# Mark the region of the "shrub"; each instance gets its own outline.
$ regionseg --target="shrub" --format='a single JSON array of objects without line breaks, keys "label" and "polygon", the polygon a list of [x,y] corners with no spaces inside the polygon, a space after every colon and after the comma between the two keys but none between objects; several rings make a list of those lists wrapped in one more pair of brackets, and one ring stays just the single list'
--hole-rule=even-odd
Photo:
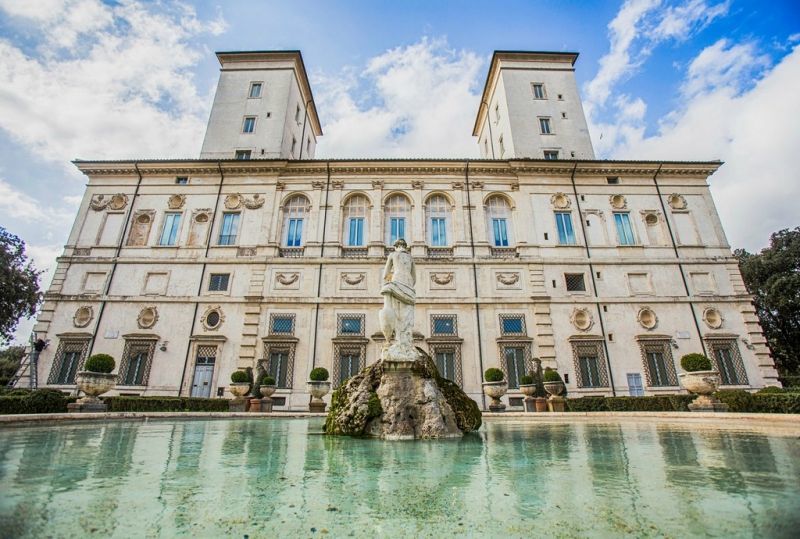
[{"label": "shrub", "polygon": [[800,394],[796,393],[786,393],[782,394],[754,395],[754,408],[753,412],[764,413],[790,413],[795,414],[800,413]]},{"label": "shrub", "polygon": [[534,384],[534,378],[530,375],[524,375],[520,377],[519,381],[520,385],[530,385]]},{"label": "shrub", "polygon": [[608,407],[606,405],[604,397],[581,397],[583,398],[567,399],[566,406],[567,411],[578,412],[603,411],[608,411]]},{"label": "shrub", "polygon": [[271,376],[267,375],[262,378],[262,380],[261,385],[266,386],[272,386],[276,385],[276,379]]},{"label": "shrub", "polygon": [[687,372],[707,371],[712,370],[713,366],[711,360],[707,357],[698,353],[691,353],[683,356],[680,362],[682,369]]},{"label": "shrub", "polygon": [[227,399],[172,397],[108,397],[103,399],[108,406],[109,411],[118,412],[159,412],[206,411],[210,412],[221,411],[228,411],[229,407]]},{"label": "shrub", "polygon": [[484,374],[484,378],[486,382],[499,382],[504,380],[504,374],[502,370],[497,368],[488,368]]},{"label": "shrub", "polygon": [[0,396],[0,414],[20,414],[43,413],[65,413],[67,410],[67,404],[77,399],[68,397],[59,391],[51,389],[41,389],[18,395]]},{"label": "shrub", "polygon": [[544,382],[561,382],[562,378],[556,370],[549,367],[547,367],[544,372],[543,376]]},{"label": "shrub", "polygon": [[250,382],[250,378],[247,372],[243,371],[234,371],[231,375],[231,382],[236,383],[246,383]]},{"label": "shrub", "polygon": [[329,380],[329,373],[327,369],[323,367],[317,367],[311,370],[309,377],[311,381],[318,382],[323,382]]},{"label": "shrub", "polygon": [[768,386],[770,387],[765,387],[757,391],[756,394],[762,395],[763,394],[781,394],[786,392],[786,390],[782,388],[773,386]]},{"label": "shrub", "polygon": [[96,373],[103,373],[107,374],[112,372],[115,367],[115,361],[113,357],[107,354],[95,354],[88,358],[84,366],[84,370]]},{"label": "shrub", "polygon": [[754,407],[753,396],[749,392],[742,390],[721,390],[714,394],[718,399],[729,407],[729,412],[740,412],[742,413],[752,411]]}]

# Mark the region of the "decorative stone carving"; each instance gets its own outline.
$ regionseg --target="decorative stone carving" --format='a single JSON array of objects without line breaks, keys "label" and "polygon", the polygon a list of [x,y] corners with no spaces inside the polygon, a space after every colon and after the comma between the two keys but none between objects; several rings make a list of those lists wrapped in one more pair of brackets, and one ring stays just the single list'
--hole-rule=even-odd
[{"label": "decorative stone carving", "polygon": [[276,281],[284,286],[289,286],[293,284],[298,281],[299,277],[299,273],[278,273],[276,276]]},{"label": "decorative stone carving", "polygon": [[73,318],[73,325],[77,328],[82,328],[88,326],[92,320],[94,316],[93,308],[90,306],[80,306],[76,311]]},{"label": "decorative stone carving", "polygon": [[625,196],[620,194],[616,195],[611,195],[609,198],[609,202],[612,208],[619,210],[627,208],[627,201]]},{"label": "decorative stone carving", "polygon": [[73,256],[90,256],[91,254],[91,248],[75,248],[73,251]]},{"label": "decorative stone carving", "polygon": [[505,272],[501,273],[497,273],[496,278],[498,282],[504,285],[509,286],[516,284],[520,279],[520,274],[517,272]]},{"label": "decorative stone carving", "polygon": [[244,206],[248,209],[258,209],[262,207],[265,202],[265,198],[258,194],[253,194],[252,198],[248,198],[244,197],[243,202]]},{"label": "decorative stone carving", "polygon": [[229,210],[235,210],[240,208],[242,204],[243,197],[239,194],[230,194],[225,197],[224,204],[225,208]]},{"label": "decorative stone carving", "polygon": [[373,180],[372,183],[372,188],[375,189],[383,189],[384,185],[384,182],[379,180]]},{"label": "decorative stone carving", "polygon": [[313,189],[317,190],[321,190],[325,188],[325,182],[321,181],[312,181],[311,184]]},{"label": "decorative stone carving", "polygon": [[650,330],[655,328],[657,324],[658,319],[655,313],[651,308],[647,307],[642,307],[639,311],[637,315],[637,319],[640,325],[644,328]]},{"label": "decorative stone carving", "polygon": [[120,193],[109,196],[111,197],[102,194],[94,195],[90,201],[90,207],[96,211],[101,211],[106,209],[117,210],[121,210],[127,205],[128,201],[127,195]]},{"label": "decorative stone carving", "polygon": [[453,190],[462,190],[464,186],[463,182],[452,182],[451,186]]},{"label": "decorative stone carving", "polygon": [[716,308],[712,307],[707,307],[703,312],[702,318],[705,324],[711,329],[719,329],[722,327],[724,320],[720,312]]},{"label": "decorative stone carving", "polygon": [[454,272],[432,272],[430,275],[431,281],[437,285],[442,286],[448,285],[453,281],[454,277]]},{"label": "decorative stone carving", "polygon": [[340,180],[332,180],[331,183],[332,188],[337,189],[343,189],[344,185],[344,181]]},{"label": "decorative stone carving", "polygon": [[239,247],[237,251],[237,257],[251,257],[257,255],[257,249],[254,247]]},{"label": "decorative stone carving", "polygon": [[158,311],[155,306],[149,306],[142,309],[139,314],[137,318],[137,323],[140,329],[149,329],[153,327],[159,319]]},{"label": "decorative stone carving", "polygon": [[211,210],[209,209],[201,209],[195,211],[194,221],[198,223],[206,223],[209,221]]},{"label": "decorative stone carving", "polygon": [[684,196],[676,193],[668,195],[668,205],[673,209],[678,210],[682,210],[687,208],[687,204],[686,200]]},{"label": "decorative stone carving", "polygon": [[279,190],[284,190],[286,186],[286,183],[282,181],[277,181],[276,184],[276,190],[281,191]]},{"label": "decorative stone carving", "polygon": [[344,283],[351,286],[355,286],[361,283],[366,277],[366,273],[342,273],[341,278]]},{"label": "decorative stone carving", "polygon": [[180,209],[184,206],[185,201],[186,197],[184,194],[175,194],[170,196],[168,200],[168,208],[173,210]]},{"label": "decorative stone carving", "polygon": [[470,183],[473,190],[482,190],[484,187],[484,182],[478,181],[474,181]]},{"label": "decorative stone carving", "polygon": [[593,325],[594,321],[591,312],[586,308],[576,308],[571,312],[570,320],[574,327],[580,331],[588,331]]},{"label": "decorative stone carving", "polygon": [[649,226],[656,226],[659,222],[659,217],[658,212],[650,210],[644,210],[640,213],[642,213],[645,224]]},{"label": "decorative stone carving", "polygon": [[147,244],[155,214],[155,210],[139,210],[134,213],[133,223],[129,235],[127,243],[128,246],[146,246]]},{"label": "decorative stone carving", "polygon": [[219,329],[222,325],[226,317],[218,304],[213,306],[209,306],[201,317],[201,322],[204,328],[211,331]]},{"label": "decorative stone carving", "polygon": [[571,202],[568,196],[561,192],[559,192],[551,196],[550,200],[553,207],[557,209],[567,209],[571,207]]},{"label": "decorative stone carving", "polygon": [[420,180],[412,180],[411,185],[413,189],[423,189],[424,187],[424,182]]}]

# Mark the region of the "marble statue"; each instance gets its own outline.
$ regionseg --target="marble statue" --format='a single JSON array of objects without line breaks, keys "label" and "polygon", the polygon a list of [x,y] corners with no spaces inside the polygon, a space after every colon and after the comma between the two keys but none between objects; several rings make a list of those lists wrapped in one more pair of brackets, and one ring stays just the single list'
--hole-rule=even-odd
[{"label": "marble statue", "polygon": [[380,291],[384,298],[384,306],[379,313],[380,326],[386,340],[381,355],[382,359],[390,361],[412,361],[416,359],[417,353],[413,345],[413,335],[416,273],[413,259],[407,248],[405,240],[399,239],[394,244],[395,250],[388,257],[383,273],[383,285]]}]

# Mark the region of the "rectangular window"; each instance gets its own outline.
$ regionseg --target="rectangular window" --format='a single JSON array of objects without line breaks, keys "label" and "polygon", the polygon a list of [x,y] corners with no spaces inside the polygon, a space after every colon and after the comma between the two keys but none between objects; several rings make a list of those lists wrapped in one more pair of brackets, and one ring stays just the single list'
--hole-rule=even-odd
[{"label": "rectangular window", "polygon": [[572,245],[576,244],[576,240],[572,223],[570,212],[555,212],[557,227],[559,244],[564,245]]},{"label": "rectangular window", "polygon": [[598,366],[599,358],[595,355],[583,355],[578,357],[581,378],[583,382],[583,387],[600,387],[599,376],[599,370]]},{"label": "rectangular window", "polygon": [[629,392],[629,396],[644,396],[644,392],[641,375],[640,373],[628,373],[627,377]]},{"label": "rectangular window", "polygon": [[364,244],[363,232],[364,224],[364,218],[358,217],[360,218],[349,218],[349,225],[348,246],[363,246]]},{"label": "rectangular window", "polygon": [[607,184],[614,185],[621,183],[619,177],[607,177]]},{"label": "rectangular window", "polygon": [[342,317],[340,322],[341,324],[341,328],[340,333],[343,335],[360,335],[362,332],[362,319],[359,317]]},{"label": "rectangular window", "polygon": [[540,83],[532,83],[532,86],[534,99],[545,99],[544,85]]},{"label": "rectangular window", "polygon": [[632,227],[628,213],[614,213],[614,218],[618,236],[619,245],[635,245],[635,240]]},{"label": "rectangular window", "polygon": [[721,381],[721,385],[746,385],[748,380],[738,348],[735,341],[731,340],[729,341],[713,341],[709,342],[712,358],[720,375]]},{"label": "rectangular window", "polygon": [[672,386],[677,385],[676,381],[672,380],[671,373],[664,356],[663,350],[654,349],[653,347],[647,347],[645,350],[646,365],[650,376],[650,385],[655,387],[666,386]]},{"label": "rectangular window", "polygon": [[545,150],[544,153],[544,159],[547,160],[557,160],[559,155],[559,152],[555,150]]},{"label": "rectangular window", "polygon": [[155,345],[155,341],[127,341],[125,347],[120,367],[120,385],[131,386],[146,386],[150,368],[150,363]]},{"label": "rectangular window", "polygon": [[550,119],[551,118],[539,118],[540,130],[541,134],[552,134]]},{"label": "rectangular window", "polygon": [[176,177],[175,182],[175,184],[181,185],[185,185],[188,184],[189,180],[188,177]]},{"label": "rectangular window", "polygon": [[357,350],[352,349],[350,350],[341,350],[339,357],[339,378],[338,383],[340,385],[350,378],[359,373],[360,369],[360,359],[361,353]]},{"label": "rectangular window", "polygon": [[454,350],[437,350],[434,357],[437,369],[442,377],[455,382],[456,378],[455,365],[456,367],[455,354]]},{"label": "rectangular window", "polygon": [[507,247],[509,244],[506,219],[504,218],[492,218],[492,225],[494,241],[494,246],[499,247]]},{"label": "rectangular window", "polygon": [[298,247],[302,245],[302,240],[303,218],[290,218],[288,221],[288,225],[286,245],[289,247]]},{"label": "rectangular window", "polygon": [[432,335],[456,335],[456,316],[444,316],[438,315],[432,318]]},{"label": "rectangular window", "polygon": [[253,115],[250,117],[245,117],[243,122],[243,126],[242,133],[253,133],[254,131],[256,119]]},{"label": "rectangular window", "polygon": [[289,353],[287,350],[271,351],[269,360],[268,371],[269,375],[276,380],[276,386],[279,388],[287,388],[287,375],[289,363]]},{"label": "rectangular window", "polygon": [[273,316],[271,323],[271,334],[293,334],[294,316]]},{"label": "rectangular window", "polygon": [[223,218],[218,241],[218,245],[224,246],[227,245],[235,245],[236,239],[237,237],[240,214],[238,213],[226,213],[223,214]]},{"label": "rectangular window", "polygon": [[84,356],[88,349],[88,340],[84,340],[66,341],[62,340],[59,345],[47,383],[50,384],[67,385],[71,385],[75,384],[75,375],[81,367],[83,362]]},{"label": "rectangular window", "polygon": [[235,159],[238,160],[249,160],[251,157],[251,150],[236,150],[235,155]]},{"label": "rectangular window", "polygon": [[262,89],[262,82],[252,82],[250,86],[249,98],[260,98]]},{"label": "rectangular window", "polygon": [[226,291],[228,290],[230,274],[226,273],[219,273],[217,274],[213,273],[210,275],[208,291]]},{"label": "rectangular window", "polygon": [[578,292],[576,291],[584,292],[586,291],[585,282],[583,273],[564,273],[567,292],[568,291]]},{"label": "rectangular window", "polygon": [[602,341],[572,341],[575,368],[577,379],[576,381],[579,388],[593,388],[608,387],[608,377],[604,364],[603,345]]},{"label": "rectangular window", "polygon": [[520,315],[501,315],[500,319],[501,321],[501,333],[504,335],[524,335],[526,332],[524,321],[524,317]]},{"label": "rectangular window", "polygon": [[447,246],[446,229],[446,219],[442,217],[435,217],[430,219],[431,229],[431,246]]},{"label": "rectangular window", "polygon": [[167,213],[165,216],[164,226],[159,241],[159,245],[166,246],[172,246],[176,245],[180,226],[181,214],[179,213]]},{"label": "rectangular window", "polygon": [[405,218],[397,217],[391,217],[390,220],[390,232],[389,245],[392,246],[399,239],[405,239]]},{"label": "rectangular window", "polygon": [[521,347],[506,347],[504,351],[505,353],[505,358],[508,383],[508,387],[514,389],[519,388],[519,379],[526,374],[526,369],[524,353],[524,349]]}]

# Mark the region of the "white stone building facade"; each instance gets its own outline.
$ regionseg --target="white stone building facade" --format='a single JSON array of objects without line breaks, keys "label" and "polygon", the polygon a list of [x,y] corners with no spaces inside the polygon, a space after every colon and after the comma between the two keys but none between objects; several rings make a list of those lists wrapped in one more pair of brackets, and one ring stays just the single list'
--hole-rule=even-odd
[{"label": "white stone building facade", "polygon": [[[512,409],[522,406],[518,377],[532,368],[534,357],[563,373],[570,396],[677,393],[680,355],[705,351],[718,365],[726,388],[757,388],[778,383],[774,365],[717,214],[707,183],[720,162],[595,161],[571,71],[563,69],[564,55],[548,53],[495,53],[475,132],[483,149],[495,101],[508,112],[497,121],[509,134],[509,158],[470,160],[312,160],[314,146],[321,133],[299,53],[220,53],[223,70],[201,160],[75,162],[88,179],[85,195],[35,329],[38,336],[51,341],[39,360],[39,385],[72,390],[75,372],[90,353],[106,352],[117,358],[119,380],[115,394],[225,396],[231,373],[239,368],[272,373],[278,381],[276,409],[304,410],[310,402],[305,383],[313,366],[325,366],[336,384],[378,358],[382,341],[377,318],[381,272],[387,247],[399,236],[407,239],[418,268],[415,339],[434,357],[441,371],[481,404],[482,372],[491,366],[504,369],[512,386],[505,400]],[[541,103],[561,94],[573,126],[559,127],[541,143],[536,132],[520,130],[527,118],[537,130],[543,106],[559,112],[559,103]],[[525,101],[503,73],[506,54],[516,64],[557,63],[559,71],[513,69],[510,76],[531,93],[540,82],[545,93]],[[249,103],[254,82],[287,107]],[[255,143],[241,141],[247,116],[256,116]],[[292,154],[290,140],[304,141],[309,152]],[[506,80],[504,92],[493,91],[494,81]],[[558,158],[535,153],[558,150]],[[283,119],[265,123],[266,113]]]}]

